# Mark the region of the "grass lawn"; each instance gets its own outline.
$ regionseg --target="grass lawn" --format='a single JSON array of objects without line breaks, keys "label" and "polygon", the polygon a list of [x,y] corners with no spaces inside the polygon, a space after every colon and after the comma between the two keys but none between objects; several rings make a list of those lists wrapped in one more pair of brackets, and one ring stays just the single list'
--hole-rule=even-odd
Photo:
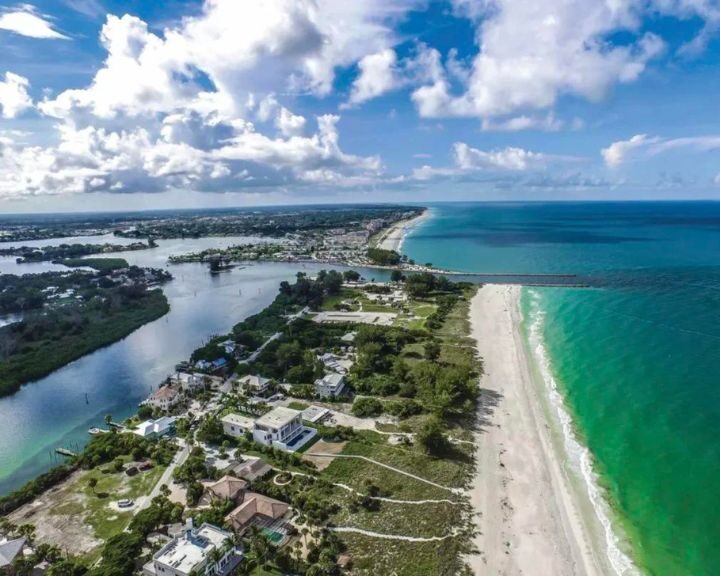
[{"label": "grass lawn", "polygon": [[287,407],[296,410],[302,411],[308,408],[309,404],[303,402],[297,401],[292,401],[288,403]]},{"label": "grass lawn", "polygon": [[340,538],[346,544],[348,553],[352,556],[352,574],[359,576],[394,574],[398,576],[453,576],[463,573],[459,557],[463,551],[462,538],[451,538],[437,542],[413,542],[382,540],[358,534],[342,533]]},{"label": "grass lawn", "polygon": [[[124,472],[114,472],[103,473],[103,469],[110,470],[110,465],[105,466],[82,473],[74,482],[67,486],[57,498],[57,505],[52,510],[50,514],[79,516],[83,524],[90,527],[98,540],[105,540],[123,531],[132,517],[132,511],[120,512],[111,508],[111,504],[123,498],[135,500],[150,492],[161,476],[165,468],[161,466],[156,466],[150,470],[129,478]],[[100,547],[87,556],[90,561],[94,561],[100,555]],[[97,483],[94,489],[90,488],[88,481],[92,478],[96,479]]]},{"label": "grass lawn", "polygon": [[326,296],[319,310],[326,311],[332,311],[337,310],[337,305],[341,304],[344,301],[351,303],[350,308],[354,311],[358,310],[358,306],[352,302],[361,294],[358,290],[342,288],[340,293],[336,295],[327,297]]},{"label": "grass lawn", "polygon": [[[460,446],[454,458],[436,458],[426,455],[418,449],[389,445],[385,436],[369,431],[362,431],[344,447],[343,454],[361,455],[448,487],[461,487],[467,479],[471,463],[468,447]],[[338,458],[321,474],[323,478],[348,485],[362,492],[366,490],[366,483],[371,483],[381,488],[394,498],[412,500],[454,498],[450,492],[408,477],[366,461],[343,458]]]},{"label": "grass lawn", "polygon": [[362,507],[353,512],[349,507],[352,496],[348,491],[340,500],[343,509],[333,516],[332,522],[338,526],[354,527],[385,534],[403,535],[418,537],[429,537],[444,536],[452,531],[453,527],[459,524],[462,520],[462,506],[445,503],[407,504],[384,502],[377,502],[378,510],[369,511]]}]

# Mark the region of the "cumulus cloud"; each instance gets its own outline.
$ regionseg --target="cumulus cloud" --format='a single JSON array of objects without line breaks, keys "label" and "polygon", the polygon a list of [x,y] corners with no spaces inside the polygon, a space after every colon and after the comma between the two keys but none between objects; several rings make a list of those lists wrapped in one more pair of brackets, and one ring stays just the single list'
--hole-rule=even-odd
[{"label": "cumulus cloud", "polygon": [[27,78],[10,72],[6,72],[4,81],[0,81],[0,115],[4,118],[9,119],[14,118],[21,113],[33,106],[32,100],[28,94],[29,82]]},{"label": "cumulus cloud", "polygon": [[0,15],[0,30],[4,30],[28,37],[42,39],[68,39],[68,37],[55,30],[50,22],[44,17],[36,13],[34,7],[30,5],[25,4],[19,6],[13,10],[6,11]]},{"label": "cumulus cloud", "polygon": [[349,98],[349,104],[359,104],[395,89],[402,83],[397,66],[397,55],[393,49],[386,49],[380,52],[366,56],[358,64],[360,72],[352,87],[352,91]]},{"label": "cumulus cloud", "polygon": [[0,192],[36,194],[67,191],[152,191],[184,186],[197,190],[234,190],[244,186],[267,186],[309,182],[341,184],[369,182],[383,171],[379,157],[353,155],[341,150],[337,115],[318,115],[314,134],[305,117],[292,111],[282,99],[297,89],[321,97],[331,89],[336,67],[347,66],[394,43],[393,23],[415,4],[415,0],[371,0],[361,3],[339,3],[328,0],[206,0],[199,14],[185,18],[161,34],[151,31],[146,22],[132,15],[108,16],[99,37],[107,56],[88,86],[69,89],[38,103],[39,112],[58,120],[59,143],[54,147],[24,149],[7,141],[2,151]]},{"label": "cumulus cloud", "polygon": [[683,150],[693,152],[706,152],[720,149],[720,136],[714,135],[691,137],[673,138],[651,137],[645,134],[637,134],[627,140],[614,142],[601,150],[601,154],[607,166],[614,169],[631,160],[649,158],[666,152]]},{"label": "cumulus cloud", "polygon": [[475,26],[479,50],[466,72],[467,81],[456,91],[446,73],[434,83],[419,87],[412,96],[420,114],[425,117],[457,116],[462,117],[487,117],[507,115],[520,110],[544,109],[553,106],[561,95],[570,94],[593,100],[601,98],[614,83],[633,81],[642,73],[648,62],[662,51],[664,44],[658,36],[650,33],[636,34],[635,40],[615,47],[605,40],[607,35],[624,29],[636,33],[640,24],[637,14],[640,2],[621,3],[599,0],[564,1],[496,0],[492,2],[474,3],[456,0],[455,5],[458,13],[470,19]]},{"label": "cumulus cloud", "polygon": [[524,171],[534,167],[538,167],[545,161],[546,155],[516,147],[509,147],[488,151],[484,151],[471,147],[464,143],[455,143],[454,148],[455,163],[460,170],[496,169],[514,171]]}]

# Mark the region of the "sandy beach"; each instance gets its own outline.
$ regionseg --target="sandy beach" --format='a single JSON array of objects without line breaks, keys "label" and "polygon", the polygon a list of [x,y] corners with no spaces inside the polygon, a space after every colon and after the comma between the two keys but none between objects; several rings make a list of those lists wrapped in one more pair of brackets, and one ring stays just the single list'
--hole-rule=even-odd
[{"label": "sandy beach", "polygon": [[388,250],[392,250],[400,252],[404,239],[410,229],[429,216],[429,211],[425,210],[421,215],[407,220],[402,220],[393,224],[390,228],[385,231],[378,241],[377,247]]},{"label": "sandy beach", "polygon": [[471,306],[472,331],[484,364],[485,373],[481,380],[482,400],[478,415],[480,428],[476,434],[478,470],[470,491],[470,498],[476,513],[478,533],[474,540],[479,553],[468,558],[474,573],[485,575],[588,575],[613,574],[592,518],[588,516],[589,500],[572,483],[563,464],[565,457],[553,436],[544,407],[541,386],[533,378],[520,328],[520,287],[488,285],[480,289]]}]

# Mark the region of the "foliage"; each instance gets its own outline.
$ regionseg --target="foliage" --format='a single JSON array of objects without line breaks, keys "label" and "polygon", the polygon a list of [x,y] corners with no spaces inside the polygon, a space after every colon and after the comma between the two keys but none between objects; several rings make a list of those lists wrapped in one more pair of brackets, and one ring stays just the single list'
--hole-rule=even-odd
[{"label": "foliage", "polygon": [[443,432],[443,428],[440,420],[436,417],[430,417],[425,422],[416,435],[416,439],[419,445],[428,453],[436,456],[442,454],[447,448],[449,444]]},{"label": "foliage", "polygon": [[367,252],[367,257],[375,264],[386,266],[390,266],[399,264],[401,260],[401,256],[396,251],[370,247]]},{"label": "foliage", "polygon": [[68,267],[74,268],[79,267],[88,267],[100,271],[110,271],[120,269],[129,268],[129,263],[124,258],[71,258],[60,261],[62,264]]},{"label": "foliage", "polygon": [[383,411],[383,405],[381,401],[375,398],[369,397],[357,397],[352,406],[352,414],[358,417],[372,417],[379,416]]},{"label": "foliage", "polygon": [[72,464],[65,464],[54,468],[30,481],[20,488],[7,495],[0,498],[0,514],[5,515],[9,514],[21,506],[31,501],[50,488],[58,484],[70,476],[75,471],[76,466]]}]

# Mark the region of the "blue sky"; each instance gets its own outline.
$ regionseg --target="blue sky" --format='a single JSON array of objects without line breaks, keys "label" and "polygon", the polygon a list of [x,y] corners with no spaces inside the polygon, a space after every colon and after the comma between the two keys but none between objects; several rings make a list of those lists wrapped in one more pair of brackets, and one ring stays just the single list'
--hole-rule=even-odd
[{"label": "blue sky", "polygon": [[715,198],[720,196],[720,124],[716,113],[720,74],[720,3],[713,0],[455,0],[431,2],[423,0],[229,0],[179,1],[39,0],[32,3],[2,3],[0,19],[0,212],[216,206],[322,202],[466,200]]}]

